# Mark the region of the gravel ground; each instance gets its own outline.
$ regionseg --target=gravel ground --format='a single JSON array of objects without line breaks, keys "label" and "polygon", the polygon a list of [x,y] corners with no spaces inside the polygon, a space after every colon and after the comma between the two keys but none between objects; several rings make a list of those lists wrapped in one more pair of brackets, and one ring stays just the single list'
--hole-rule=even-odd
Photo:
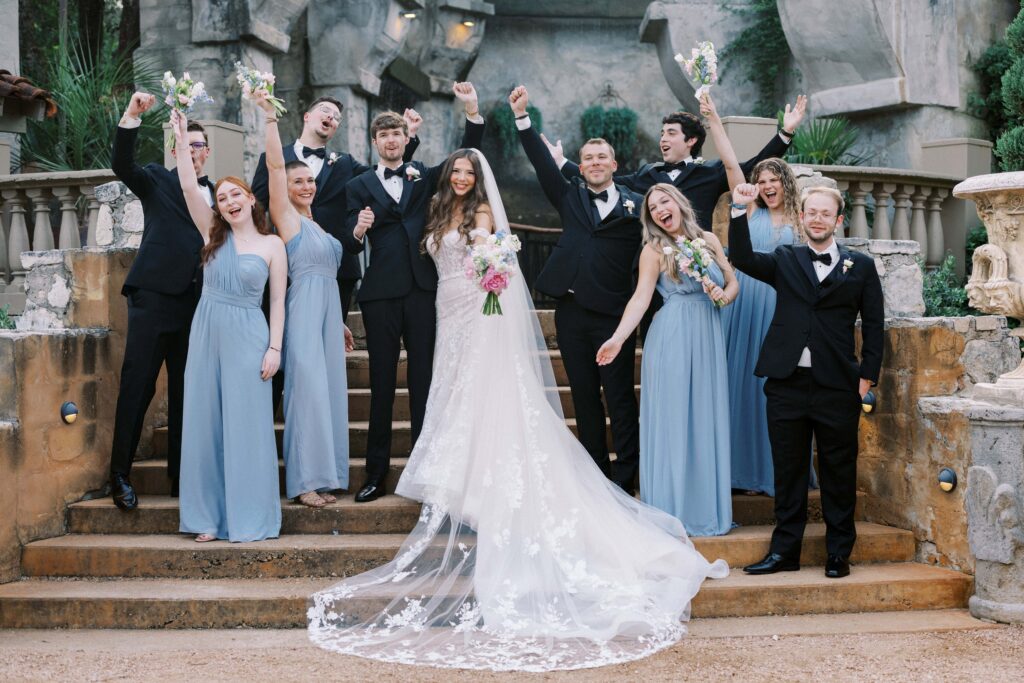
[{"label": "gravel ground", "polygon": [[457,671],[386,664],[323,652],[308,644],[302,631],[149,633],[108,631],[86,632],[0,632],[0,680],[7,681],[263,681],[322,681],[333,680],[412,681],[501,681],[519,679],[562,681],[718,681],[723,679],[769,681],[1024,681],[1024,626],[935,633],[862,634],[817,636],[689,637],[672,648],[639,662],[590,670],[531,675]]}]

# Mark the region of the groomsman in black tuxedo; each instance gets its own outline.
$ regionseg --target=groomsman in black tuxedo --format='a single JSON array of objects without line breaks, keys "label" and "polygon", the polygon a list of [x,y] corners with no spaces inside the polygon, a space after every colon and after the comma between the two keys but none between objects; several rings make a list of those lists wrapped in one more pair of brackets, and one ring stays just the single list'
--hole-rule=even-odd
[{"label": "groomsman in black tuxedo", "polygon": [[[347,186],[348,217],[344,248],[359,254],[368,241],[371,255],[357,298],[363,315],[370,369],[371,401],[367,449],[367,480],[355,498],[356,502],[368,502],[384,495],[384,479],[390,467],[392,432],[392,409],[395,397],[401,340],[406,348],[412,439],[414,444],[422,427],[432,372],[436,320],[435,299],[438,275],[431,258],[419,250],[431,199],[444,179],[439,177],[443,163],[430,168],[419,162],[402,162],[409,140],[407,123],[396,112],[386,112],[376,116],[371,125],[371,138],[381,160],[374,169],[353,179]],[[464,103],[467,120],[461,148],[480,148],[485,123],[479,114],[477,95],[471,83],[455,83],[455,96]]]},{"label": "groomsman in black tuxedo", "polygon": [[[635,390],[635,333],[623,344],[623,350],[610,365],[597,366],[596,352],[614,332],[634,288],[633,266],[641,244],[640,210],[643,197],[612,181],[616,166],[614,150],[603,138],[586,141],[580,152],[582,177],[570,180],[563,177],[527,114],[528,92],[520,85],[509,96],[521,143],[536,172],[543,191],[561,217],[563,233],[534,285],[536,289],[558,300],[555,315],[558,344],[570,385],[580,440],[605,475],[631,494],[639,460],[639,418]],[[605,412],[601,399],[602,387],[608,408],[617,458],[612,467],[607,446]]]},{"label": "groomsman in black tuxedo", "polygon": [[[128,326],[115,418],[110,470],[113,501],[122,510],[133,510],[138,504],[129,476],[148,407],[152,399],[161,366],[166,363],[168,388],[168,472],[173,496],[177,494],[181,449],[183,386],[190,327],[201,289],[200,251],[204,240],[190,217],[175,169],[171,172],[155,162],[140,168],[133,155],[142,115],[157,101],[153,95],[136,92],[119,122],[112,151],[112,169],[117,176],[141,201],[144,213],[144,230],[139,250],[121,291],[128,303]],[[202,125],[190,121],[188,128],[189,150],[171,150],[180,163],[190,161],[212,206],[212,183],[201,173],[211,151]]]},{"label": "groomsman in black tuxedo", "polygon": [[[303,127],[300,136],[293,144],[284,146],[285,162],[302,161],[310,168],[316,181],[316,192],[312,207],[313,219],[326,231],[341,241],[344,235],[348,211],[345,199],[345,187],[349,181],[371,169],[357,161],[349,154],[333,152],[327,149],[328,144],[336,133],[341,122],[343,104],[333,97],[325,96],[315,100],[303,115]],[[345,248],[338,276],[338,282],[343,314],[343,321],[347,319],[355,286],[362,275],[358,254]],[[268,175],[264,153],[260,156],[251,186],[256,197],[266,209],[269,201]],[[407,109],[403,116],[408,126],[410,139],[404,158],[410,160],[419,144],[417,134],[422,118],[413,110]],[[278,373],[274,378],[283,377],[283,373]]]},{"label": "groomsman in black tuxedo", "polygon": [[[659,144],[664,161],[647,164],[634,173],[617,175],[615,181],[642,195],[656,183],[668,183],[676,186],[692,204],[699,225],[706,231],[711,231],[713,211],[721,195],[729,190],[725,168],[720,161],[704,162],[700,156],[707,133],[700,118],[686,111],[678,111],[664,117]],[[795,132],[805,114],[806,98],[801,95],[794,106],[786,105],[781,129],[756,156],[740,164],[745,178],[759,161],[767,158],[784,156]],[[560,141],[548,147],[567,178],[579,176],[579,167],[563,158]]]},{"label": "groomsman in black tuxedo", "polygon": [[[757,197],[757,186],[744,184],[734,189],[732,216],[729,229],[730,259],[740,270],[772,286],[778,295],[774,315],[754,373],[766,379],[767,415],[775,475],[775,527],[768,555],[759,562],[743,568],[747,573],[762,574],[798,570],[807,512],[808,469],[807,456],[814,436],[817,445],[823,516],[826,524],[826,577],[839,578],[849,574],[849,558],[855,542],[856,464],[858,449],[858,427],[863,395],[877,382],[882,364],[884,311],[882,287],[872,258],[837,245],[833,235],[842,222],[844,204],[840,192],[829,188],[812,188],[803,197],[800,216],[808,244],[780,246],[772,253],[758,253],[752,249],[745,207]],[[861,320],[861,359],[856,358],[854,332],[858,313]]]}]

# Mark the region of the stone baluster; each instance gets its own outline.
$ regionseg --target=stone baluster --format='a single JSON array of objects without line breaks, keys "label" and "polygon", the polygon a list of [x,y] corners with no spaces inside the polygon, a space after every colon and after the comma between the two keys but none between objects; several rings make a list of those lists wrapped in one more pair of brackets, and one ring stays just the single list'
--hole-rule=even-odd
[{"label": "stone baluster", "polygon": [[53,195],[59,200],[61,208],[61,219],[58,244],[59,249],[81,248],[81,241],[76,204],[77,194],[74,187],[58,185],[52,188]]},{"label": "stone baluster", "polygon": [[96,230],[100,207],[100,204],[96,197],[96,189],[94,185],[82,185],[78,187],[81,195],[86,198],[87,206],[86,210],[87,232],[86,246],[91,247],[97,246],[96,235]]},{"label": "stone baluster", "polygon": [[4,200],[0,195],[0,291],[4,290],[6,285],[10,279],[10,273],[7,252],[7,231],[4,224],[3,217]]},{"label": "stone baluster", "polygon": [[37,251],[52,250],[54,246],[53,232],[50,217],[50,211],[48,199],[49,189],[39,187],[26,189],[25,193],[32,202],[34,215],[32,237],[32,250]]},{"label": "stone baluster", "polygon": [[872,238],[882,240],[892,240],[892,233],[888,212],[891,205],[892,198],[892,194],[896,189],[896,185],[892,183],[883,183],[879,182],[874,184],[874,194],[875,204],[874,223],[872,227]]},{"label": "stone baluster", "polygon": [[2,195],[5,202],[10,205],[10,224],[7,253],[11,283],[8,291],[18,291],[24,280],[25,274],[21,259],[21,253],[29,250],[29,236],[27,227],[25,199],[18,189],[2,190]]},{"label": "stone baluster", "polygon": [[873,186],[874,182],[852,182],[849,189],[850,199],[850,223],[849,236],[855,238],[869,238],[869,228],[866,213],[866,198]]},{"label": "stone baluster", "polygon": [[944,231],[942,220],[942,205],[949,194],[949,189],[935,187],[928,199],[927,215],[927,223],[928,245],[926,260],[927,266],[940,266],[945,256]]},{"label": "stone baluster", "polygon": [[912,205],[910,226],[911,236],[911,240],[918,242],[921,248],[921,254],[927,254],[928,234],[927,228],[925,206],[926,200],[931,192],[931,188],[926,186],[914,186],[911,198]]},{"label": "stone baluster", "polygon": [[[836,189],[841,193],[845,195],[845,199],[849,197],[849,192],[851,184],[849,180],[841,179],[836,179]],[[837,228],[835,232],[835,236],[837,239],[845,236],[845,227],[847,223],[845,220],[844,223]]]},{"label": "stone baluster", "polygon": [[892,229],[892,239],[897,240],[907,240],[911,239],[909,216],[910,201],[909,198],[915,187],[911,185],[900,185],[893,194],[895,207],[893,224]]}]

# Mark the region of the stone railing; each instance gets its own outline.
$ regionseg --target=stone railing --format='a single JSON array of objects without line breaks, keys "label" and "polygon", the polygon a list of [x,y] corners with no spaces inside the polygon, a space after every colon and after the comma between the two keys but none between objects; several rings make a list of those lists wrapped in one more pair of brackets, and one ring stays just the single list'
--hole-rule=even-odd
[{"label": "stone railing", "polygon": [[96,187],[115,179],[113,172],[105,169],[85,171],[0,175],[0,207],[4,215],[3,237],[0,241],[0,287],[13,311],[20,311],[19,303],[24,302],[24,279],[27,273],[20,254],[27,251],[44,251],[56,248],[69,249],[96,245],[96,227],[100,212],[100,204],[96,196]]},{"label": "stone railing", "polygon": [[[824,175],[835,180],[839,190],[848,194],[850,222],[844,226],[844,236],[880,240],[917,241],[921,246],[921,252],[928,267],[940,265],[948,249],[961,265],[964,260],[964,238],[967,226],[956,220],[954,211],[947,211],[951,204],[962,204],[963,201],[952,196],[951,190],[962,178],[918,171],[877,167],[820,165],[811,167]],[[873,213],[873,223],[869,224],[868,213]]]}]

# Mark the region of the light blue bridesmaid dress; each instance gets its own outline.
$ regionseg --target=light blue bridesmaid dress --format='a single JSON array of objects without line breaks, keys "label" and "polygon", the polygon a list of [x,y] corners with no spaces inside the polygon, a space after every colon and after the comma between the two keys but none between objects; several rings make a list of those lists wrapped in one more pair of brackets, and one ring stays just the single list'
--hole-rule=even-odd
[{"label": "light blue bridesmaid dress", "polygon": [[[728,382],[725,351],[719,311],[697,282],[686,276],[677,284],[662,272],[656,285],[665,302],[654,318],[643,346],[640,415],[640,488],[642,501],[678,517],[690,536],[723,535],[732,527]],[[721,287],[725,281],[717,265],[712,263],[711,278]]]},{"label": "light blue bridesmaid dress", "polygon": [[182,456],[180,476],[180,531],[242,542],[278,537],[281,523],[277,454],[272,411],[271,382],[260,379],[263,359],[269,344],[269,328],[259,305],[270,268],[260,255],[237,253],[234,236],[229,232],[227,239],[204,268],[203,292],[191,326],[185,377]]},{"label": "light blue bridesmaid dress", "polygon": [[284,343],[284,408],[285,426],[283,450],[286,473],[286,494],[290,499],[310,491],[323,491],[348,487],[349,459],[347,382],[342,313],[336,277],[341,259],[342,247],[339,241],[305,217],[301,217],[300,233],[287,243],[290,284],[287,295]]},{"label": "light blue bridesmaid dress", "polygon": [[[737,271],[740,290],[737,300],[722,310],[722,327],[726,342],[728,364],[731,429],[731,475],[733,488],[762,492],[774,497],[774,471],[766,415],[766,398],[763,392],[765,379],[755,376],[754,371],[762,345],[775,311],[776,293],[771,286]],[[755,251],[766,253],[774,251],[778,246],[794,244],[796,240],[792,225],[773,226],[770,211],[764,208],[757,208],[748,221],[752,245]],[[818,487],[812,465],[810,477],[811,488]]]}]

